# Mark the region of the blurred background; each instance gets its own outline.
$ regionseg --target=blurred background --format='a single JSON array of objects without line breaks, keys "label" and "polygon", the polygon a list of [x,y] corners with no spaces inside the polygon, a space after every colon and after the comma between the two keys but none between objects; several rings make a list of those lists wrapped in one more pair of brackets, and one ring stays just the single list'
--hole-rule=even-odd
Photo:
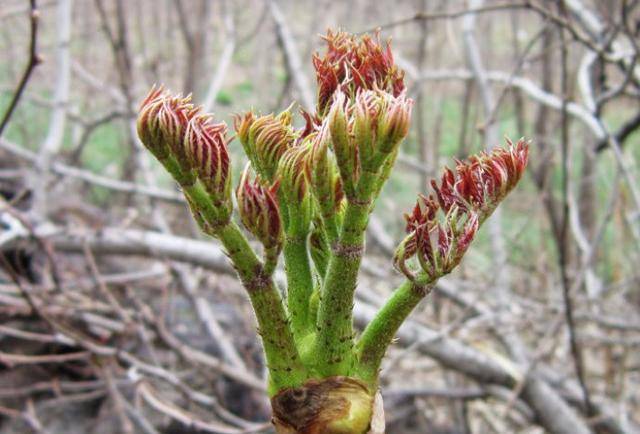
[{"label": "blurred background", "polygon": [[[443,280],[403,327],[384,364],[382,374],[388,433],[640,433],[640,183],[640,2],[636,0],[491,1],[471,0],[314,0],[0,0],[0,417],[0,433],[233,433],[270,432],[262,354],[248,301],[217,243],[200,235],[175,185],[137,139],[134,125],[138,104],[155,82],[188,95],[231,125],[233,114],[252,108],[265,114],[290,106],[313,108],[316,89],[311,55],[324,49],[321,35],[330,27],[357,33],[379,31],[382,39],[391,38],[396,63],[405,70],[408,95],[415,100],[411,132],[372,218],[357,297],[356,320],[362,326],[402,280],[392,267],[391,256],[404,231],[403,213],[410,211],[419,192],[426,193],[428,181],[457,159],[524,136],[531,141],[530,165],[523,180],[481,232],[459,269]],[[230,145],[236,178],[246,161],[236,140]]]}]

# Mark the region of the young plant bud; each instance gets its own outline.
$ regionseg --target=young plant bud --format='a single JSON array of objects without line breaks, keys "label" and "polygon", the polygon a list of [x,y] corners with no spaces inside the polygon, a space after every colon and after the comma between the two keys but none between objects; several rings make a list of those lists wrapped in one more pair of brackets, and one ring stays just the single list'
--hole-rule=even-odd
[{"label": "young plant bud", "polygon": [[153,88],[141,104],[137,125],[138,132],[142,142],[154,155],[166,156],[169,152],[175,154],[176,158],[184,161],[185,155],[182,144],[187,125],[190,119],[197,115],[200,109],[191,104],[191,96],[184,97],[177,95],[173,96],[162,87]]},{"label": "young plant bud", "polygon": [[274,250],[277,254],[282,250],[283,236],[283,231],[279,208],[277,203],[276,196],[278,187],[277,183],[269,187],[263,186],[257,176],[252,182],[250,176],[250,165],[247,165],[242,175],[236,191],[236,195],[239,213],[243,224],[247,230],[253,234],[263,245],[268,250]]},{"label": "young plant bud", "polygon": [[158,114],[162,107],[162,102],[164,98],[168,97],[168,94],[163,87],[153,87],[140,105],[137,126],[138,136],[143,144],[158,160],[163,161],[169,156],[170,152],[168,145],[163,139],[159,124],[159,118]]},{"label": "young plant bud", "polygon": [[335,157],[328,147],[330,141],[328,128],[326,123],[316,135],[309,136],[312,140],[312,145],[308,168],[307,168],[314,195],[321,211],[322,215],[325,220],[335,215],[341,208],[344,197],[341,180],[335,160]]},{"label": "young plant bud", "polygon": [[410,268],[408,264],[408,261],[415,256],[418,247],[415,233],[411,233],[404,238],[396,248],[393,259],[394,267],[412,281],[415,281],[416,275]]},{"label": "young plant bud", "polygon": [[293,145],[297,137],[296,130],[291,126],[292,118],[290,108],[276,116],[272,114],[256,117],[250,112],[242,116],[236,117],[235,124],[236,131],[243,145],[245,151],[255,169],[263,179],[273,182],[275,178],[275,174],[280,160],[285,151]]},{"label": "young plant bud", "polygon": [[378,93],[374,91],[361,91],[356,95],[353,106],[352,115],[353,135],[355,143],[357,143],[361,157],[365,159],[373,154],[375,150],[377,127],[381,109],[380,99],[378,97]]},{"label": "young plant bud", "polygon": [[389,41],[384,45],[380,40],[378,32],[373,39],[369,34],[360,37],[343,32],[334,33],[329,31],[325,37],[327,44],[327,50],[323,57],[314,53],[313,61],[318,85],[318,104],[317,111],[321,118],[325,115],[331,103],[333,95],[339,88],[353,99],[359,90],[369,90],[378,89],[397,96],[405,89],[404,82],[404,73],[395,65]]},{"label": "young plant bud", "polygon": [[335,95],[331,109],[327,117],[328,126],[335,156],[338,167],[344,186],[345,191],[348,196],[353,196],[355,191],[355,186],[359,177],[360,168],[359,166],[358,147],[351,138],[349,120],[347,114],[346,99],[346,95],[339,90]]},{"label": "young plant bud", "polygon": [[377,139],[379,151],[385,154],[389,154],[395,150],[399,144],[408,135],[413,104],[413,100],[406,97],[405,93],[402,93],[396,97],[386,96],[385,100],[384,109],[381,114],[378,122]]},{"label": "young plant bud", "polygon": [[359,90],[353,100],[347,100],[346,94],[339,90],[334,94],[334,101],[325,120],[328,124],[334,152],[347,196],[352,197],[362,171],[380,175],[377,179],[380,187],[384,184],[391,167],[382,168],[386,165],[392,166],[401,140],[405,138],[408,132],[413,101],[402,94],[396,97],[380,90]]},{"label": "young plant bud", "polygon": [[234,116],[234,129],[242,145],[246,155],[252,160],[252,157],[254,154],[253,144],[249,140],[249,135],[250,129],[256,118],[252,111],[249,111],[244,114],[238,114]]},{"label": "young plant bud", "polygon": [[[142,102],[137,122],[138,134],[143,144],[153,153],[156,158],[166,166],[177,181],[182,185],[190,185],[195,179],[191,173],[192,168],[183,145],[185,133],[190,120],[198,115],[200,108],[192,106],[190,96],[184,97],[179,95],[173,96],[162,87],[154,87]],[[168,164],[171,156],[177,164],[177,168]]]},{"label": "young plant bud", "polygon": [[286,151],[294,145],[296,138],[296,132],[292,125],[292,116],[289,108],[276,116],[272,114],[257,118],[250,130],[250,139],[253,141],[257,160],[258,158],[264,179],[273,182],[280,160]]},{"label": "young plant bud", "polygon": [[522,177],[528,158],[528,145],[524,140],[520,140],[515,144],[508,140],[508,148],[497,148],[489,153],[483,152],[478,155],[470,157],[466,162],[457,162],[455,172],[446,168],[439,186],[434,179],[431,184],[438,202],[445,212],[449,212],[452,206],[458,206],[462,211],[475,210],[483,222],[504,198],[515,186]]},{"label": "young plant bud", "polygon": [[214,123],[210,115],[199,115],[192,118],[187,127],[183,145],[190,163],[211,199],[215,208],[224,211],[223,215],[230,216],[232,207],[231,196],[231,170],[227,144],[227,127],[225,123]]},{"label": "young plant bud", "polygon": [[309,143],[306,141],[298,145],[288,149],[281,158],[280,163],[278,167],[277,174],[281,190],[285,198],[289,212],[287,220],[289,225],[286,233],[307,234],[311,221],[313,209],[307,171],[308,164],[311,148]]},{"label": "young plant bud", "polygon": [[299,140],[302,140],[308,136],[312,133],[320,129],[321,125],[322,125],[322,121],[317,114],[313,114],[303,109],[299,110],[305,121],[305,125],[300,131],[299,136]]},{"label": "young plant bud", "polygon": [[417,257],[420,266],[431,282],[453,270],[459,263],[475,236],[480,226],[491,214],[522,177],[528,158],[528,145],[521,139],[515,146],[508,140],[508,148],[499,148],[489,153],[484,153],[471,157],[467,162],[458,162],[455,171],[446,168],[440,183],[430,182],[435,194],[428,197],[420,196],[412,213],[406,216],[408,235],[398,247],[394,260],[396,268],[412,280],[416,277],[406,262],[412,257]]},{"label": "young plant bud", "polygon": [[402,94],[396,97],[390,94],[375,90],[377,91],[361,91],[356,95],[350,121],[353,126],[353,137],[359,148],[359,154],[363,168],[374,172],[379,170],[388,156],[396,151],[400,143],[408,134],[413,101]]}]

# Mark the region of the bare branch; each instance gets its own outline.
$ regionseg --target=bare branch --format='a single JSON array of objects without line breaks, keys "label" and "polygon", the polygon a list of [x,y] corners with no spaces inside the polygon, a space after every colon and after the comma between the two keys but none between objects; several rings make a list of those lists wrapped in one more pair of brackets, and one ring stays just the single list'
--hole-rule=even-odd
[{"label": "bare branch", "polygon": [[313,100],[314,100],[310,85],[303,69],[299,54],[296,47],[294,38],[290,31],[283,14],[276,0],[267,0],[272,17],[276,26],[276,32],[284,53],[286,66],[295,83],[298,90],[303,108],[309,111],[313,111],[314,107]]},{"label": "bare branch", "polygon": [[224,14],[223,18],[225,33],[225,44],[219,59],[217,63],[217,67],[211,80],[210,85],[205,98],[202,104],[205,112],[210,112],[213,110],[216,98],[221,88],[229,66],[231,62],[233,54],[235,50],[236,42],[235,26],[233,20],[232,3],[222,2],[222,6],[224,10]]},{"label": "bare branch", "polygon": [[47,205],[46,191],[48,187],[51,161],[62,145],[66,120],[67,106],[69,101],[70,81],[70,60],[71,22],[73,0],[59,0],[57,8],[57,44],[56,57],[57,75],[54,90],[54,108],[52,112],[47,136],[41,146],[36,164],[39,173],[34,182],[34,208],[40,215],[46,215]]},{"label": "bare branch", "polygon": [[30,32],[29,55],[26,67],[7,109],[0,121],[0,137],[1,137],[14,111],[18,104],[20,99],[35,68],[42,61],[37,52],[38,27],[40,12],[39,12],[36,0],[30,0]]}]

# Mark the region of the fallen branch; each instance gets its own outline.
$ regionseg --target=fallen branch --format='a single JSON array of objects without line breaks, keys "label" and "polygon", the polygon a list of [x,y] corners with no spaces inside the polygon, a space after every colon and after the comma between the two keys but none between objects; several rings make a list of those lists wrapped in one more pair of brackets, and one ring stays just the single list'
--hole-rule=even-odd
[{"label": "fallen branch", "polygon": [[[70,166],[57,162],[53,162],[50,169],[57,174],[75,178],[93,185],[128,194],[139,194],[147,196],[154,199],[177,203],[186,203],[182,194],[169,190],[115,179],[99,175],[76,167]],[[0,139],[0,148],[23,160],[33,163],[38,159],[36,154],[26,149],[4,139]]]},{"label": "fallen branch", "polygon": [[302,63],[293,37],[286,22],[285,18],[280,8],[275,0],[269,0],[268,4],[270,12],[276,26],[276,31],[278,39],[283,51],[287,70],[292,77],[300,94],[300,99],[304,108],[312,112],[314,108],[313,100],[314,100],[310,85],[302,67]]},{"label": "fallen branch", "polygon": [[[110,228],[106,228],[98,232],[87,232],[73,235],[52,226],[44,225],[36,230],[39,235],[48,237],[55,248],[60,251],[81,252],[84,245],[88,245],[95,254],[139,255],[184,262],[203,267],[219,273],[230,274],[235,273],[221,250],[209,242],[193,240],[175,236],[137,230]],[[518,370],[507,369],[503,363],[454,339],[441,336],[438,332],[431,330],[412,321],[408,321],[398,332],[399,340],[405,344],[418,344],[420,350],[448,368],[464,374],[484,384],[494,384],[509,388],[514,387],[518,380]],[[522,393],[522,397],[535,411],[538,418],[543,426],[552,433],[572,434],[591,433],[584,421],[580,419],[553,387],[534,372],[525,381]],[[356,323],[363,324],[371,320],[375,314],[376,309],[369,304],[357,303],[354,312]],[[612,418],[604,416],[605,422],[618,426]]]}]

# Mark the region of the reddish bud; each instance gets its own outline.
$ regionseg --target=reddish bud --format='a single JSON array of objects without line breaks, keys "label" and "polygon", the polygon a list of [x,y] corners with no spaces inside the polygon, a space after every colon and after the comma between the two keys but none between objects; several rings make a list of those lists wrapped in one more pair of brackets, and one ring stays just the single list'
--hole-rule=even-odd
[{"label": "reddish bud", "polygon": [[358,90],[379,89],[397,96],[405,89],[404,82],[404,73],[395,65],[389,42],[382,43],[378,32],[373,39],[369,34],[360,37],[339,31],[335,33],[329,31],[324,38],[327,44],[327,49],[324,55],[314,54],[313,60],[318,86],[318,112],[322,117],[326,112],[330,104],[334,93],[340,88],[352,98],[356,95]]},{"label": "reddish bud", "polygon": [[161,101],[165,93],[163,88],[153,86],[149,93],[142,102],[140,106],[137,122],[137,129],[139,137],[144,146],[148,148],[158,160],[163,160],[169,155],[169,151],[168,147],[161,138],[160,129],[158,125],[158,112],[162,106]]},{"label": "reddish bud", "polygon": [[428,197],[420,196],[411,214],[405,215],[407,236],[396,251],[395,266],[411,279],[415,277],[407,265],[407,261],[415,255],[418,259],[421,267],[430,279],[434,280],[449,272],[459,263],[475,236],[480,225],[515,186],[521,178],[527,163],[528,155],[528,144],[521,140],[515,145],[508,140],[508,148],[498,148],[489,153],[483,153],[471,157],[465,162],[457,162],[455,171],[446,168],[439,185],[436,181],[430,182],[435,194]]},{"label": "reddish bud", "polygon": [[249,136],[250,128],[255,120],[255,115],[250,111],[243,114],[239,114],[234,116],[234,129],[244,149],[247,156],[251,155],[253,152],[253,148],[250,147]]},{"label": "reddish bud", "polygon": [[489,153],[482,152],[478,155],[470,157],[466,162],[457,161],[455,172],[446,168],[439,185],[434,181],[430,181],[436,197],[441,207],[447,212],[455,205],[464,210],[476,210],[483,220],[490,215],[500,202],[513,188],[522,177],[528,158],[528,145],[523,139],[514,144],[508,140],[508,148],[497,148]]},{"label": "reddish bud", "polygon": [[137,124],[138,134],[142,142],[160,161],[164,161],[170,154],[174,156],[183,171],[188,172],[190,167],[183,145],[184,137],[189,121],[199,113],[200,108],[192,105],[190,96],[184,97],[177,95],[173,96],[162,87],[154,86],[141,104]]},{"label": "reddish bud", "polygon": [[273,249],[280,253],[283,241],[283,232],[279,208],[277,203],[276,196],[278,185],[277,183],[270,187],[263,186],[257,176],[252,182],[250,176],[250,167],[248,164],[242,175],[236,191],[238,209],[242,222],[246,229],[250,232],[264,245],[265,249]]},{"label": "reddish bud", "polygon": [[394,267],[412,281],[415,280],[415,275],[408,265],[408,261],[415,256],[417,249],[417,243],[416,236],[412,233],[403,239],[396,249],[393,260]]},{"label": "reddish bud", "polygon": [[226,206],[229,211],[231,206],[230,195],[230,183],[231,179],[230,166],[227,143],[227,127],[225,123],[214,123],[210,115],[199,115],[192,118],[188,124],[184,141],[184,147],[190,163],[202,183],[214,202],[215,207]]},{"label": "reddish bud", "polygon": [[305,126],[300,130],[299,141],[305,138],[311,134],[319,129],[322,123],[322,121],[317,114],[312,114],[302,108],[300,111],[305,121]]},{"label": "reddish bud", "polygon": [[286,150],[280,161],[277,171],[277,176],[280,183],[280,187],[288,205],[288,221],[291,226],[287,227],[287,232],[291,231],[299,233],[307,233],[311,220],[313,208],[312,203],[312,197],[310,193],[308,175],[308,167],[311,150],[310,142],[305,141],[300,144]]}]

